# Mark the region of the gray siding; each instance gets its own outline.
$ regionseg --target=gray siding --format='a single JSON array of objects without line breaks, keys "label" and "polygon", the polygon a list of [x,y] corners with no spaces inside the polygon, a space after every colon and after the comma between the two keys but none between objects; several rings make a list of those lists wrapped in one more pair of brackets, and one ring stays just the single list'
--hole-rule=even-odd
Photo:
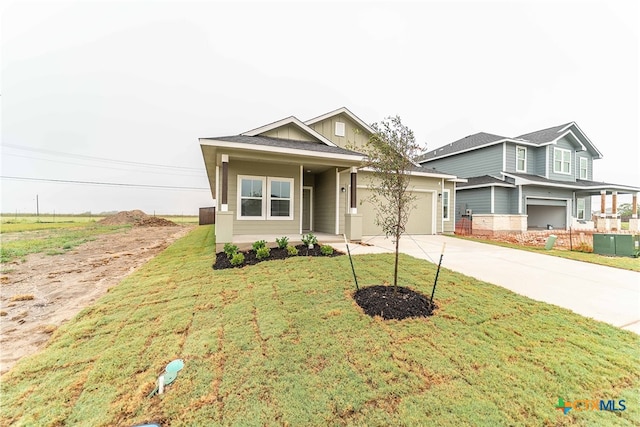
[{"label": "gray siding", "polygon": [[316,184],[314,188],[314,231],[335,234],[336,184],[336,170],[332,168],[323,173],[317,175],[315,180]]},{"label": "gray siding", "polygon": [[575,156],[575,163],[574,165],[575,169],[575,173],[576,179],[580,179],[580,158],[587,158],[587,180],[593,180],[593,159],[591,155],[587,152],[578,152]]},{"label": "gray siding", "polygon": [[543,198],[551,198],[572,199],[573,195],[573,191],[570,189],[555,188],[549,187],[527,186],[523,186],[523,197],[532,196]]},{"label": "gray siding", "polygon": [[[249,234],[263,234],[267,228],[269,233],[294,235],[299,233],[300,225],[300,202],[299,198],[300,190],[300,167],[296,165],[273,164],[256,162],[236,161],[232,159],[229,164],[228,197],[229,210],[234,212],[234,235]],[[238,194],[238,175],[245,175],[263,177],[293,178],[294,180],[292,199],[294,215],[292,220],[237,220],[238,210],[237,196]],[[268,191],[267,187],[264,191]]]},{"label": "gray siding", "polygon": [[536,147],[533,147],[508,143],[506,146],[506,165],[505,172],[520,172],[517,169],[516,157],[517,147],[524,147],[526,150],[526,169],[523,173],[535,174],[537,158],[536,153]]},{"label": "gray siding", "polygon": [[457,190],[456,201],[456,207],[455,211],[456,217],[456,221],[460,219],[467,209],[472,209],[475,214],[490,214],[490,188],[481,188],[479,189],[463,190]]},{"label": "gray siding", "polygon": [[510,212],[511,202],[510,200],[511,196],[511,189],[502,187],[494,187],[494,214],[510,214],[517,213],[517,207],[515,212]]},{"label": "gray siding", "polygon": [[545,166],[547,161],[546,156],[547,151],[547,147],[534,148],[532,158],[534,162],[533,170],[530,173],[541,176],[545,176],[546,170]]},{"label": "gray siding", "polygon": [[456,155],[423,163],[424,166],[436,169],[440,171],[456,175],[465,178],[484,175],[490,175],[499,177],[502,170],[503,160],[503,144],[499,144],[492,146]]},{"label": "gray siding", "polygon": [[[557,141],[557,145],[551,145],[549,149],[549,179],[571,182],[575,182],[576,176],[576,164],[575,159],[576,155],[575,150],[575,145],[573,144],[565,137]],[[570,174],[558,173],[554,172],[554,148],[560,148],[569,150],[571,152],[570,169]]]}]

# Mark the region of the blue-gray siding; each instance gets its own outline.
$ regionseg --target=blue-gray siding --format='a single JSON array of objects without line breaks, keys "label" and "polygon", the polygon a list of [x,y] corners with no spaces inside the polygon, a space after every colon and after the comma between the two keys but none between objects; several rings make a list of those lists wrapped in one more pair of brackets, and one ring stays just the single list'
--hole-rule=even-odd
[{"label": "blue-gray siding", "polygon": [[502,187],[494,187],[494,214],[507,214],[516,213],[518,212],[510,212],[510,207],[511,189]]},{"label": "blue-gray siding", "polygon": [[474,213],[490,213],[490,188],[479,188],[481,189],[461,190],[457,190],[456,195],[456,221],[460,219],[467,209],[472,209]]},{"label": "blue-gray siding", "polygon": [[456,175],[465,178],[484,175],[490,175],[499,177],[502,170],[503,162],[503,144],[497,144],[497,145],[484,148],[441,159],[438,159],[423,163],[424,166],[434,168],[440,171]]}]

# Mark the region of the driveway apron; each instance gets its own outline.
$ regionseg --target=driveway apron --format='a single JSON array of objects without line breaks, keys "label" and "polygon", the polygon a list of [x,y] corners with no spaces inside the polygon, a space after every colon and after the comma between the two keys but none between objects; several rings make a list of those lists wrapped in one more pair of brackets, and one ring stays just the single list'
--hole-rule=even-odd
[{"label": "driveway apron", "polygon": [[[403,236],[400,241],[400,251],[411,256],[437,263],[444,243],[446,243],[442,266],[447,268],[505,288],[533,299],[563,307],[585,316],[640,334],[640,273],[609,267],[471,241],[440,235],[427,236]],[[353,255],[368,253],[393,252],[395,247],[391,240],[381,236],[363,238],[363,242],[370,246],[349,246]]]}]

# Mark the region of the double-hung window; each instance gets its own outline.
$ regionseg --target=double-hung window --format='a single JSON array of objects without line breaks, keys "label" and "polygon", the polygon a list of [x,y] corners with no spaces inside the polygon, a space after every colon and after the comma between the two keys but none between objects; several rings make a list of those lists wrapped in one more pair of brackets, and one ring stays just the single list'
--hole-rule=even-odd
[{"label": "double-hung window", "polygon": [[586,219],[585,218],[585,199],[583,198],[578,198],[577,201],[577,219],[582,220]]},{"label": "double-hung window", "polygon": [[518,146],[516,148],[516,172],[522,172],[526,173],[527,150],[526,147],[522,147]]},{"label": "double-hung window", "polygon": [[448,221],[450,220],[450,190],[444,190],[442,193],[442,200],[443,216],[443,220]]},{"label": "double-hung window", "polygon": [[554,173],[569,174],[571,173],[571,151],[566,149],[558,148],[554,148]]},{"label": "double-hung window", "polygon": [[579,167],[580,165],[579,179],[583,180],[587,180],[588,178],[588,159],[584,157],[581,157]]},{"label": "double-hung window", "polygon": [[282,178],[238,175],[238,186],[239,190],[238,195],[238,219],[253,220],[292,220],[294,203],[293,198],[293,186],[294,180],[290,178]]}]

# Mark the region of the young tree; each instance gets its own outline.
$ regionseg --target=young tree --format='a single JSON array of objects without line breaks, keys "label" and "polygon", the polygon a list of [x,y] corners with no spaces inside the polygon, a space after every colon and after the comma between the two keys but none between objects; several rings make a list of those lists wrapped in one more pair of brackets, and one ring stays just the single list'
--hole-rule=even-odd
[{"label": "young tree", "polygon": [[415,196],[410,191],[409,186],[412,171],[416,166],[412,159],[424,150],[415,142],[414,134],[407,126],[403,125],[399,116],[385,118],[382,122],[371,125],[375,132],[369,139],[363,150],[366,157],[365,166],[373,172],[371,187],[372,195],[370,200],[375,207],[377,215],[375,221],[376,225],[380,226],[387,237],[391,236],[395,244],[394,284],[394,294],[397,289],[399,250],[399,243],[401,236],[404,232],[411,211],[415,206]]}]

